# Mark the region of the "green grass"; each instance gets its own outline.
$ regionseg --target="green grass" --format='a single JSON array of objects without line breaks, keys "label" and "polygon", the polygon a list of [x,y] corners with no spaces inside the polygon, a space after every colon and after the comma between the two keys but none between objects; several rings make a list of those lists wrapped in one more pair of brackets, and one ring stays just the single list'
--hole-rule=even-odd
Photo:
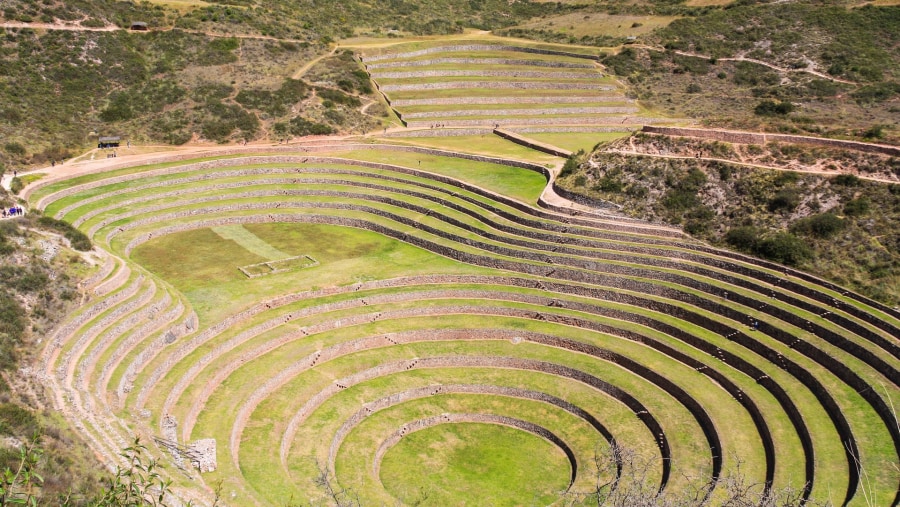
[{"label": "green grass", "polygon": [[212,227],[211,230],[225,240],[229,240],[234,242],[248,251],[261,257],[269,261],[280,260],[296,256],[296,255],[287,254],[270,245],[250,232],[243,225],[236,225],[234,226],[228,226]]},{"label": "green grass", "polygon": [[[559,158],[516,144],[492,134],[487,134],[480,136],[417,137],[401,138],[390,138],[392,142],[396,141],[414,145],[431,147],[441,149],[494,156],[543,164],[554,164],[559,162]],[[532,196],[530,202],[534,202],[537,196]]]},{"label": "green grass", "polygon": [[532,139],[568,150],[574,152],[579,150],[583,150],[587,153],[591,152],[598,143],[604,143],[616,139],[629,136],[629,132],[612,132],[608,133],[600,132],[591,133],[577,132],[570,133],[526,133],[520,134],[529,139]]},{"label": "green grass", "polygon": [[316,287],[351,284],[359,281],[383,278],[424,271],[467,272],[469,268],[417,248],[394,241],[369,231],[312,224],[265,224],[246,226],[248,230],[279,250],[294,255],[309,255],[318,260],[320,265],[295,272],[281,273],[249,280],[236,268],[268,260],[251,253],[233,241],[223,240],[207,228],[169,235],[142,245],[133,253],[132,258],[155,274],[170,282],[186,296],[200,317],[201,324],[218,321],[223,317],[264,297]]},{"label": "green grass", "polygon": [[447,176],[471,183],[484,189],[528,203],[536,202],[547,182],[543,175],[530,170],[481,162],[468,161],[425,154],[369,150],[339,153],[339,155],[350,158],[404,166]]},{"label": "green grass", "polygon": [[386,489],[395,497],[408,504],[420,495],[427,495],[429,505],[457,505],[469,498],[472,491],[477,491],[479,500],[495,505],[520,505],[530,502],[550,505],[568,485],[567,471],[571,468],[563,452],[550,443],[536,436],[508,427],[479,424],[454,424],[429,429],[414,433],[405,438],[384,457],[381,477]]}]

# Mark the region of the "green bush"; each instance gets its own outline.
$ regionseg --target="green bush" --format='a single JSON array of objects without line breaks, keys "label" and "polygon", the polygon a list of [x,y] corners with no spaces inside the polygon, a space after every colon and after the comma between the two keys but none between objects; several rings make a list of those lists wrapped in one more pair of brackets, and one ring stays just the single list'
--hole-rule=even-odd
[{"label": "green bush", "polygon": [[578,150],[578,151],[569,156],[559,174],[560,177],[565,177],[570,175],[574,173],[578,168],[581,163],[583,158],[585,154],[584,150]]},{"label": "green bush", "polygon": [[850,200],[844,205],[843,210],[844,214],[848,216],[861,216],[866,215],[869,211],[871,202],[867,197],[863,196],[858,198]]},{"label": "green bush", "polygon": [[361,101],[356,97],[345,93],[339,90],[335,90],[326,88],[317,88],[316,91],[318,96],[323,100],[329,100],[335,103],[353,107],[357,107],[361,105]]},{"label": "green bush", "polygon": [[858,177],[854,175],[850,174],[841,174],[832,178],[830,182],[835,185],[855,187],[860,185],[862,180]]},{"label": "green bush", "polygon": [[742,226],[728,230],[724,237],[726,242],[733,247],[738,250],[746,252],[751,252],[755,251],[760,239],[761,235],[760,231],[756,228],[751,226]]},{"label": "green bush", "polygon": [[325,124],[316,123],[299,116],[295,117],[296,118],[291,119],[287,126],[288,131],[291,135],[296,136],[321,135],[328,135],[334,132],[333,128]]},{"label": "green bush", "polygon": [[793,211],[800,204],[800,195],[799,191],[793,188],[787,188],[779,191],[768,203],[768,208],[770,212],[789,211]]},{"label": "green bush", "polygon": [[36,418],[30,411],[20,406],[13,403],[0,403],[0,432],[9,435],[23,437],[29,437],[38,432],[40,429]]},{"label": "green bush", "polygon": [[900,93],[900,83],[894,82],[882,82],[865,86],[851,93],[851,95],[859,104],[870,104],[883,102],[888,100]]},{"label": "green bush", "polygon": [[796,265],[805,260],[811,258],[812,252],[809,246],[799,238],[788,232],[780,232],[768,238],[761,240],[755,247],[754,252],[761,257],[788,265]]},{"label": "green bush", "polygon": [[82,251],[87,251],[91,249],[92,245],[88,237],[83,233],[66,222],[46,216],[43,216],[38,219],[38,224],[46,228],[62,233],[68,239],[75,250]]},{"label": "green bush", "polygon": [[765,116],[783,116],[789,114],[794,110],[794,106],[789,102],[777,102],[770,100],[764,100],[755,107],[754,112],[756,115]]},{"label": "green bush", "polygon": [[804,218],[795,222],[791,227],[792,232],[802,234],[809,235],[821,238],[829,238],[833,236],[844,228],[846,224],[843,220],[832,213],[823,213]]}]

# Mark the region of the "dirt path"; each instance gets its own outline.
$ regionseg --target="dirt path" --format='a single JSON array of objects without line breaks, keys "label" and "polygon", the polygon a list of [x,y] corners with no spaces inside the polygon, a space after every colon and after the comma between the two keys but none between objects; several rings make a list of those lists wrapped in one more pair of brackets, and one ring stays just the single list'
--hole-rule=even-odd
[{"label": "dirt path", "polygon": [[621,150],[610,150],[605,153],[613,153],[625,155],[632,155],[671,159],[689,159],[718,162],[726,163],[748,167],[760,169],[823,175],[828,176],[834,176],[844,174],[851,174],[865,180],[874,181],[884,183],[898,183],[897,179],[880,178],[856,174],[846,171],[806,170],[802,169],[763,165],[728,159],[679,155],[670,155],[646,153],[637,151]]},{"label": "dirt path", "polygon": [[0,27],[5,28],[25,28],[51,30],[78,31],[109,32],[119,30],[123,30],[123,28],[113,25],[109,25],[102,27],[87,27],[79,25],[71,25],[60,23],[34,23],[12,22],[7,21],[0,23]]},{"label": "dirt path", "polygon": [[[764,66],[783,73],[807,73],[823,79],[855,86],[860,85],[853,81],[841,79],[813,69],[807,68],[794,69],[781,67],[771,63],[756,59],[739,56],[729,57],[715,58],[719,61],[742,61],[749,62]],[[674,54],[684,56],[700,58],[710,60],[714,58],[710,56],[693,52],[676,50]],[[640,44],[630,46],[660,52],[667,52],[665,48],[651,46]]]},{"label": "dirt path", "polygon": [[323,59],[334,55],[337,51],[339,47],[337,45],[328,53],[320,56],[308,62],[291,76],[293,80],[298,80],[302,78],[314,65]]}]

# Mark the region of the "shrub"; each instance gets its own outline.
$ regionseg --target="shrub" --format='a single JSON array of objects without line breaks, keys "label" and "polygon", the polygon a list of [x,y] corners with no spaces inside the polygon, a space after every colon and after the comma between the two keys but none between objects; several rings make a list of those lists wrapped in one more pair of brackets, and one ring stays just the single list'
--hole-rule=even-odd
[{"label": "shrub", "polygon": [[891,98],[900,93],[900,83],[894,82],[883,82],[862,87],[856,91],[852,92],[851,95],[859,104],[870,104],[879,102],[883,102]]},{"label": "shrub", "polygon": [[841,174],[832,178],[830,182],[835,185],[848,186],[854,187],[859,185],[861,182],[860,178],[854,175],[850,174]]},{"label": "shrub", "polygon": [[91,249],[92,245],[88,237],[83,233],[62,220],[57,220],[47,216],[41,216],[38,221],[39,225],[62,233],[68,239],[75,250],[83,251],[87,251]]},{"label": "shrub", "polygon": [[851,216],[861,216],[867,214],[869,211],[871,202],[867,197],[863,196],[849,201],[843,207],[844,214]]},{"label": "shrub", "polygon": [[560,177],[565,177],[574,173],[579,166],[585,153],[584,150],[578,150],[577,152],[572,154],[566,161],[564,165],[559,174]]},{"label": "shrub", "polygon": [[755,251],[757,245],[761,234],[755,227],[749,226],[743,226],[729,229],[725,235],[725,240],[728,244],[737,249],[742,251],[749,252]]},{"label": "shrub", "polygon": [[832,213],[824,213],[813,215],[799,220],[792,225],[791,230],[796,233],[810,235],[821,238],[830,238],[845,227],[845,222],[841,219]]},{"label": "shrub", "polygon": [[755,250],[756,254],[767,259],[789,265],[796,265],[812,256],[811,248],[799,238],[792,234],[787,232],[779,232],[773,236],[762,240],[756,245]]},{"label": "shrub", "polygon": [[768,208],[770,212],[787,211],[792,211],[800,204],[800,196],[798,191],[792,188],[788,188],[779,191],[768,203]]},{"label": "shrub", "polygon": [[26,150],[24,146],[17,142],[9,142],[4,145],[4,148],[10,155],[22,157],[26,154]]},{"label": "shrub", "polygon": [[0,406],[0,432],[8,435],[21,436],[30,436],[34,434],[40,429],[37,421],[33,414],[28,410],[12,403],[2,403]]},{"label": "shrub", "polygon": [[770,100],[764,100],[755,107],[754,112],[756,115],[765,116],[783,116],[788,114],[793,111],[794,107],[790,102],[777,102]]},{"label": "shrub", "polygon": [[288,124],[288,132],[292,135],[296,136],[319,135],[327,135],[333,133],[334,129],[326,124],[322,124],[310,121],[302,117],[298,116],[290,120]]}]

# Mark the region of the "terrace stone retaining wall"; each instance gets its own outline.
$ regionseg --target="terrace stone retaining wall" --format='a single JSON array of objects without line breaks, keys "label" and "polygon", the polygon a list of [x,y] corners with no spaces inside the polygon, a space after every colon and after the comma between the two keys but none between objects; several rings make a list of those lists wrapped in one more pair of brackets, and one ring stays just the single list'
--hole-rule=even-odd
[{"label": "terrace stone retaining wall", "polygon": [[508,140],[514,143],[539,151],[563,158],[567,158],[571,156],[572,152],[547,144],[534,140],[523,137],[514,132],[503,130],[498,128],[493,131],[494,134],[500,137]]},{"label": "terrace stone retaining wall", "polygon": [[[612,125],[633,124],[669,123],[675,121],[667,118],[632,117],[610,116],[591,116],[587,117],[565,117],[513,118],[492,118],[461,120],[457,119],[440,120],[443,127],[468,127],[488,125],[503,126],[557,125],[564,123],[575,125]],[[409,128],[428,128],[434,124],[426,121],[413,120],[406,122]]]},{"label": "terrace stone retaining wall", "polygon": [[[520,109],[476,109],[427,111],[407,113],[402,113],[402,119],[435,118],[461,116],[495,116],[534,115],[592,114],[617,114],[632,113],[640,111],[637,107],[617,106],[594,106],[592,107],[572,107],[550,108]],[[557,121],[565,120],[561,118]]]},{"label": "terrace stone retaining wall", "polygon": [[[737,259],[745,263],[783,271],[817,285],[841,292],[848,296],[876,307],[893,315],[900,315],[896,311],[856,294],[848,293],[833,284],[770,262],[751,258],[732,252],[719,250],[708,247],[686,245],[695,250],[729,258]],[[445,183],[456,184],[481,195],[493,196],[474,187],[462,185],[449,178],[439,177],[418,171],[390,166],[384,166],[402,173],[411,174],[439,180]],[[886,323],[880,319],[876,319],[867,312],[857,311],[852,306],[845,310],[864,320],[893,333],[899,332],[891,326],[885,327]],[[560,220],[559,215],[544,215],[533,208],[522,205],[516,201],[500,198],[499,201],[526,213],[544,218]],[[793,282],[787,282],[791,289],[802,293],[820,301],[831,300],[814,289],[802,286]],[[391,148],[406,151],[426,151],[440,155],[448,154],[439,150],[425,150],[417,148],[396,146]],[[571,218],[562,221],[576,224],[593,225],[594,221],[587,221]],[[526,225],[531,223],[516,214],[505,217]],[[564,232],[566,226],[555,226],[551,224],[545,224],[553,230]],[[531,164],[524,164],[533,170],[546,171],[542,167]],[[778,283],[783,279],[776,277],[771,277],[770,283]],[[370,145],[353,145],[362,148],[377,148]],[[491,159],[499,163],[510,163],[501,159]],[[353,163],[353,161],[344,160],[338,163]],[[659,243],[655,240],[649,240],[648,243]],[[109,183],[111,179],[97,185]],[[642,241],[639,237],[633,241]],[[173,171],[186,170],[182,168]],[[522,163],[513,163],[514,166]],[[595,237],[603,237],[602,234]],[[592,231],[582,231],[588,233]]]},{"label": "terrace stone retaining wall", "polygon": [[703,138],[738,144],[755,144],[764,145],[770,142],[778,142],[800,144],[806,144],[874,153],[892,156],[900,156],[900,147],[859,142],[853,141],[794,135],[715,130],[646,126],[641,131],[652,133],[673,136]]},{"label": "terrace stone retaining wall", "polygon": [[217,468],[217,452],[215,439],[201,439],[192,442],[187,446],[191,452],[192,459],[196,459],[196,464],[200,472],[214,472]]},{"label": "terrace stone retaining wall", "polygon": [[443,82],[402,84],[383,84],[378,87],[382,92],[401,91],[436,90],[457,89],[527,89],[550,90],[589,90],[608,91],[615,90],[614,86],[604,84],[575,82],[533,81],[447,81]]},{"label": "terrace stone retaining wall", "polygon": [[389,53],[378,55],[360,56],[360,60],[367,63],[395,59],[408,58],[430,54],[446,52],[485,51],[507,51],[576,58],[597,61],[600,57],[581,53],[544,49],[520,46],[487,44],[461,44],[455,45],[441,46],[406,52],[396,53]]},{"label": "terrace stone retaining wall", "polygon": [[365,65],[366,70],[413,67],[420,67],[447,64],[474,65],[503,65],[532,66],[554,68],[567,68],[596,69],[596,65],[548,60],[522,59],[496,58],[447,58],[436,58],[424,60],[402,61],[392,62],[376,63]]},{"label": "terrace stone retaining wall", "polygon": [[519,104],[553,104],[576,103],[617,102],[633,103],[634,100],[621,95],[599,95],[595,96],[572,96],[552,97],[548,96],[514,97],[439,97],[419,99],[390,99],[390,104],[395,107],[439,105],[464,105]]},{"label": "terrace stone retaining wall", "polygon": [[[431,210],[400,201],[383,197],[375,198],[367,195],[342,192],[314,191],[286,191],[279,191],[279,195],[328,195],[359,199],[372,199],[425,214],[432,214]],[[482,232],[468,224],[448,219],[439,213],[437,217],[466,230],[478,233],[488,238],[527,248],[544,249],[546,245],[535,244],[502,237]],[[854,327],[842,317],[836,316],[831,319],[878,344],[900,358],[900,353],[880,336],[859,326]],[[766,291],[750,282],[719,273],[712,272],[697,268],[691,268],[693,272],[721,280],[731,284],[748,288],[761,293]],[[399,192],[429,199],[468,214],[477,219],[481,218],[463,207],[410,191]],[[645,259],[645,264],[677,269],[686,269],[679,263],[672,263],[655,259]],[[807,305],[801,301],[795,301],[787,295],[778,297],[811,312],[822,312],[820,308]],[[592,256],[584,252],[568,247],[554,247],[552,250],[570,254]],[[553,242],[554,236],[536,232],[528,232],[524,236]],[[721,266],[730,270],[736,269],[741,270],[748,276],[758,277],[758,274],[748,268],[740,268],[726,263]],[[627,255],[603,254],[596,257],[627,261],[631,258]],[[652,255],[660,255],[657,250],[625,247],[626,250]],[[375,214],[385,216],[401,223],[408,223],[408,220],[389,213],[375,212]],[[811,298],[820,299],[822,295],[811,289],[800,286]],[[390,187],[357,183],[358,185],[379,190],[390,190]],[[534,260],[546,260],[539,254],[518,254]],[[698,261],[707,263],[708,259],[687,254],[686,258]],[[506,228],[499,224],[490,224],[498,228],[516,234],[517,230],[513,228]],[[495,249],[496,253],[517,256],[504,249]],[[586,246],[599,246],[589,242],[578,241],[574,244]],[[291,203],[269,203],[261,206],[291,205]],[[328,183],[337,183],[354,184],[353,182],[343,182],[332,180],[323,180]],[[425,228],[439,236],[445,234],[431,228]],[[320,204],[312,207],[336,207],[332,205]],[[780,283],[780,278],[775,278],[772,283]],[[559,259],[553,262],[561,262],[568,264],[565,260]],[[455,241],[455,236],[444,236]],[[653,276],[651,273],[642,276]]]},{"label": "terrace stone retaining wall", "polygon": [[[592,275],[559,267],[544,267],[537,265],[522,264],[501,259],[463,252],[420,238],[397,232],[383,226],[359,220],[334,217],[314,216],[281,215],[275,220],[289,222],[302,221],[316,223],[330,223],[373,230],[454,259],[469,263],[545,276],[592,283],[621,285],[623,281],[603,275]],[[858,376],[836,360],[819,352],[811,345],[800,343],[791,335],[777,327],[763,326],[760,330],[804,353],[823,356],[814,358],[827,369],[856,389],[865,390],[867,385]],[[821,384],[795,363],[789,361],[787,369],[809,387],[819,398],[823,406],[827,407],[840,433],[846,436],[845,445],[849,454],[855,452],[855,441],[849,426],[833,400]],[[861,394],[882,417],[892,417],[892,413],[877,394],[862,392]],[[682,276],[656,275],[661,279],[667,279],[689,286],[695,286],[710,290],[706,284]],[[651,293],[666,292],[655,285],[636,282],[625,282],[628,289],[646,291]],[[703,300],[708,305],[713,305],[720,315],[739,320],[743,317],[730,308]],[[608,271],[635,276],[645,276],[649,274],[644,270],[612,266]],[[763,346],[740,333],[736,334],[724,326],[720,331],[731,332],[732,339],[745,339],[752,343],[744,345],[750,348]],[[235,217],[238,222],[252,222],[261,218],[265,221],[266,217]],[[677,292],[666,296],[683,301],[686,296]],[[900,431],[892,431],[896,439],[900,448]],[[130,245],[147,239],[145,235],[134,239]],[[173,227],[196,228],[194,224],[181,224]],[[707,324],[713,330],[722,324],[712,322]],[[684,320],[692,321],[698,316],[683,316]],[[507,255],[522,257],[511,250]],[[589,269],[597,269],[597,265],[585,265]],[[853,463],[853,457],[848,455],[848,460]],[[678,309],[673,315],[684,312]],[[459,241],[469,245],[470,241]],[[267,218],[272,221],[273,214]],[[217,220],[211,220],[213,226]]]},{"label": "terrace stone retaining wall", "polygon": [[400,79],[442,77],[494,77],[517,78],[561,79],[596,79],[603,76],[598,73],[551,71],[511,70],[431,70],[374,72],[370,74],[373,79]]},{"label": "terrace stone retaining wall", "polygon": [[516,127],[513,131],[520,133],[573,133],[577,132],[594,133],[623,132],[633,132],[636,128],[627,126],[619,127],[604,127],[582,126],[552,126],[548,127]]},{"label": "terrace stone retaining wall", "polygon": [[[606,441],[614,448],[616,444],[615,440],[606,428],[592,415],[583,409],[558,397],[542,392],[502,386],[483,384],[453,384],[451,385],[435,385],[401,391],[365,404],[362,409],[358,411],[345,421],[339,429],[334,433],[330,447],[328,461],[329,469],[333,470],[338,450],[346,437],[356,426],[366,418],[376,412],[409,401],[437,395],[450,394],[482,394],[538,401],[561,409],[588,423],[603,436]],[[622,462],[616,454],[617,476],[621,473]]]},{"label": "terrace stone retaining wall", "polygon": [[605,209],[617,211],[622,211],[622,206],[611,202],[598,199],[594,199],[571,191],[558,185],[554,179],[552,186],[553,191],[563,198],[581,205],[587,206],[600,209]]},{"label": "terrace stone retaining wall", "polygon": [[[675,269],[687,269],[693,272],[762,293],[767,291],[751,282],[746,281],[723,274],[696,267],[684,267],[682,263],[656,259],[645,259],[644,264]],[[375,198],[364,194],[357,194],[344,192],[310,191],[280,191],[278,195],[298,194],[303,195],[327,195],[357,199],[371,199],[412,210],[418,213],[435,215],[428,209],[409,204],[405,202],[382,197]],[[498,236],[484,232],[467,224],[449,219],[438,213],[437,217],[460,228],[477,233],[487,238],[517,246],[541,250],[550,246]],[[593,254],[569,247],[553,247],[553,252],[607,259],[615,261],[628,261],[632,258],[627,254]],[[872,341],[900,356],[898,351],[878,335],[858,326],[853,327],[850,322],[840,317],[834,317],[846,327],[863,336],[867,336]],[[545,254],[517,252],[497,247],[486,247],[479,243],[471,243],[503,255],[550,262]],[[554,241],[553,235],[530,231],[523,234],[530,238],[548,241]],[[822,311],[817,307],[806,305],[801,301],[792,301],[788,295],[779,297],[811,312]],[[625,247],[630,252],[652,255],[661,255],[657,250],[639,247]],[[390,213],[374,210],[375,215],[380,215],[402,223],[408,223],[408,220]],[[552,263],[585,267],[589,265],[573,264],[565,258],[553,256]],[[421,226],[428,231],[454,241],[456,237],[432,228]],[[306,207],[333,208],[338,206],[327,204],[301,204]],[[603,245],[578,240],[575,244],[581,246],[598,247]],[[704,263],[706,259],[688,254],[684,257]],[[291,203],[267,203],[260,206],[291,206]],[[513,228],[505,228],[499,224],[491,224],[514,234],[518,232]],[[442,203],[447,206],[465,212],[467,210],[451,203]],[[651,272],[643,273],[639,276],[658,276]],[[751,270],[746,271],[747,276],[757,276]],[[373,185],[367,185],[371,188],[387,189]],[[711,287],[704,287],[703,290],[716,291]],[[147,209],[132,212],[139,215]],[[789,318],[791,314],[787,313],[780,318]],[[696,285],[696,282],[687,282],[686,285]],[[479,218],[476,214],[471,216]]]},{"label": "terrace stone retaining wall", "polygon": [[389,132],[382,137],[393,138],[419,138],[442,137],[487,135],[493,132],[493,128],[459,128],[445,129],[426,129],[405,131]]}]

